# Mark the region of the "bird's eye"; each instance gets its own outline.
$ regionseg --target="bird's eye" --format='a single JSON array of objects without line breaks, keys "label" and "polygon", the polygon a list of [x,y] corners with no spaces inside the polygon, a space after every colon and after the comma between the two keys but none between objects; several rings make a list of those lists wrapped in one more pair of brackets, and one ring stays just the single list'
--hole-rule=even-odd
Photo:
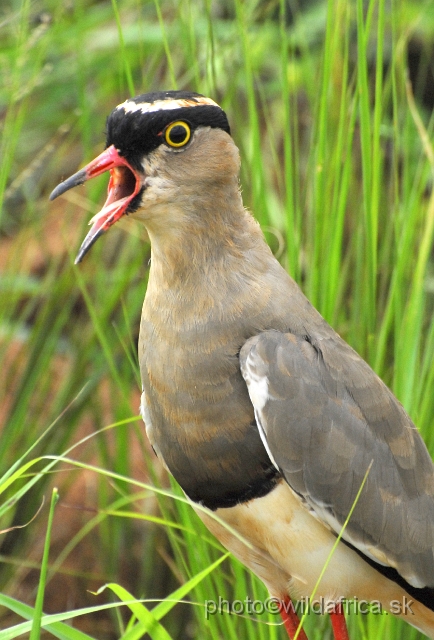
[{"label": "bird's eye", "polygon": [[186,122],[182,121],[175,121],[168,126],[165,131],[165,140],[168,145],[175,148],[183,146],[187,144],[191,136],[191,131],[190,127]]}]

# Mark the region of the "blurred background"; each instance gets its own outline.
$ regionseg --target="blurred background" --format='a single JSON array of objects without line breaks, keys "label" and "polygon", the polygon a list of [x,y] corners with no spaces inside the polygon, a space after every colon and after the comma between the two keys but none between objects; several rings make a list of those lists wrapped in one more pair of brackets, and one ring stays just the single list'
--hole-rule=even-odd
[{"label": "blurred background", "polygon": [[[32,637],[127,639],[149,636],[157,638],[285,638],[275,615],[216,615],[205,621],[204,600],[266,598],[266,589],[234,560],[226,559],[215,571],[210,569],[225,553],[202,526],[150,451],[138,412],[140,392],[136,347],[150,253],[141,229],[129,220],[111,229],[77,267],[73,263],[89,220],[102,206],[108,177],[100,177],[49,204],[47,197],[56,184],[102,152],[106,117],[115,105],[136,94],[163,89],[190,89],[210,96],[225,109],[242,156],[241,181],[245,205],[255,213],[274,252],[326,319],[379,373],[409,411],[434,455],[434,255],[433,134],[434,78],[434,5],[431,0],[111,0],[2,0],[0,16],[0,640],[34,632]],[[423,638],[417,631],[385,615],[357,615],[349,618],[351,638]],[[68,611],[68,626],[39,629],[37,593],[47,615]],[[331,638],[329,621],[311,614],[305,624],[310,639]],[[154,604],[131,605],[131,598],[165,599],[165,608],[147,617]],[[186,583],[191,586],[172,600],[188,599],[194,604],[174,604],[169,595]],[[57,486],[60,496],[49,524],[52,488]],[[47,531],[51,536],[49,555],[42,557]],[[92,593],[108,582],[119,586],[98,594]],[[130,605],[103,608],[120,600]]]}]

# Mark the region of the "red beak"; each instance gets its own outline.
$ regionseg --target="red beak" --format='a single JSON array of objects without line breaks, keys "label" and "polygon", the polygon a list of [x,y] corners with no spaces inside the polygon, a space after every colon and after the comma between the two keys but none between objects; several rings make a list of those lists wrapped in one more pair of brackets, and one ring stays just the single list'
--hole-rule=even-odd
[{"label": "red beak", "polygon": [[89,224],[93,223],[80,248],[75,263],[79,263],[96,240],[125,213],[130,203],[140,190],[142,183],[142,179],[137,171],[120,155],[113,144],[85,167],[57,186],[50,195],[50,201],[74,187],[83,184],[84,182],[105,172],[110,170],[110,178],[108,186],[108,195],[102,210],[92,218]]}]

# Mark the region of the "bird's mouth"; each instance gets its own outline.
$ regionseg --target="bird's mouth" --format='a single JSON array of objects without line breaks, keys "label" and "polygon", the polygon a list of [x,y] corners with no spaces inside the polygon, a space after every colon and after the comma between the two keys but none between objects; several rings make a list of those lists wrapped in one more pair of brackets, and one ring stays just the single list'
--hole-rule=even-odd
[{"label": "bird's mouth", "polygon": [[50,195],[50,200],[53,200],[73,187],[83,184],[84,182],[105,172],[110,170],[110,178],[108,186],[108,196],[102,209],[88,223],[93,225],[85,238],[80,248],[75,263],[79,263],[93,244],[103,233],[126,213],[131,202],[141,189],[142,183],[142,177],[127,161],[124,157],[120,156],[116,148],[112,145],[85,167],[57,186]]}]

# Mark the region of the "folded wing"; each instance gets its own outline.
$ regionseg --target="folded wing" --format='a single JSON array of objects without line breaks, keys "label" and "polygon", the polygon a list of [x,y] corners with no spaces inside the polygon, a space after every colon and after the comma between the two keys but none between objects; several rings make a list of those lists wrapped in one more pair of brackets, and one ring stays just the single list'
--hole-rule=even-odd
[{"label": "folded wing", "polygon": [[344,538],[367,556],[379,563],[393,567],[414,587],[434,586],[434,466],[425,445],[413,423],[390,391],[366,363],[336,334],[317,339],[270,330],[249,339],[242,348],[240,355],[242,373],[246,381],[262,438],[271,458],[281,471],[291,488],[302,497],[307,507],[332,530],[339,533],[354,502],[367,470],[371,466],[363,489],[344,534]]}]

